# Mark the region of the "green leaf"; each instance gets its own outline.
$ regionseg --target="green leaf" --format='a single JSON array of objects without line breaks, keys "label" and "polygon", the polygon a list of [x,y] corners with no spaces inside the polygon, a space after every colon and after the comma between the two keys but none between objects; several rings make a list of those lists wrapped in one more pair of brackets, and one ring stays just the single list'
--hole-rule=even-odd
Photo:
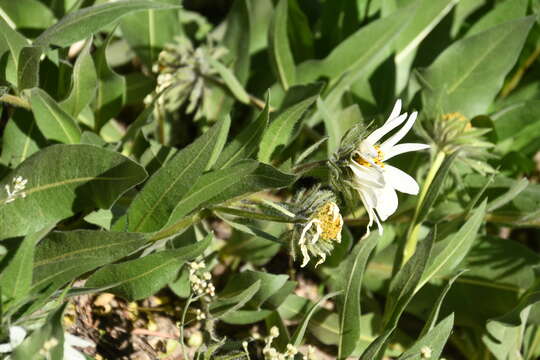
[{"label": "green leaf", "polygon": [[268,49],[272,66],[275,73],[285,91],[295,84],[295,65],[289,43],[288,34],[288,28],[287,24],[289,3],[288,0],[280,0],[273,14],[268,33]]},{"label": "green leaf", "polygon": [[112,38],[112,32],[105,42],[97,50],[94,55],[94,59],[98,82],[97,95],[94,101],[93,107],[95,112],[94,129],[97,132],[113,117],[119,113],[125,101],[126,87],[126,81],[125,77],[118,74],[111,69],[107,61],[106,50]]},{"label": "green leaf", "polygon": [[31,156],[3,179],[0,184],[3,190],[6,185],[12,186],[12,179],[18,176],[28,180],[24,191],[26,198],[19,197],[8,203],[5,192],[0,202],[0,239],[17,236],[23,236],[71,216],[80,211],[88,211],[97,208],[107,209],[127,190],[144,180],[146,173],[143,168],[129,159],[115,152],[89,145],[53,145]]},{"label": "green leaf", "polygon": [[39,68],[40,58],[42,54],[42,50],[38,47],[32,46],[27,46],[22,48],[20,52],[19,61],[17,68],[17,85],[19,92],[23,90],[39,86]]},{"label": "green leaf", "polygon": [[272,120],[269,126],[265,132],[261,141],[258,155],[258,159],[263,162],[270,162],[272,156],[290,142],[294,131],[303,115],[316,100],[322,88],[322,84],[317,83],[308,85],[292,87],[287,94],[292,100],[285,104],[276,116]]},{"label": "green leaf", "polygon": [[38,88],[34,88],[29,91],[31,104],[36,123],[40,130],[47,139],[68,144],[74,144],[79,143],[81,134],[80,130],[75,119],[63,110],[60,105],[53,100],[46,92]]},{"label": "green leaf", "polygon": [[[171,6],[171,10],[148,10],[130,14],[123,17],[120,23],[120,28],[125,39],[131,47],[149,69],[151,69],[153,64],[158,58],[159,53],[167,43],[173,42],[174,36],[180,35],[181,31],[177,8]],[[175,0],[159,0],[163,3],[174,5],[180,3]]]},{"label": "green leaf", "polygon": [[343,295],[337,299],[339,308],[339,329],[338,358],[343,359],[347,358],[354,350],[357,344],[360,333],[360,316],[361,312],[360,303],[360,293],[364,271],[368,260],[377,243],[377,235],[374,234],[362,240],[356,245],[343,267],[343,274],[345,274],[343,281],[337,288],[344,291]]},{"label": "green leaf", "polygon": [[533,154],[540,150],[540,145],[538,145],[536,134],[540,131],[540,101],[536,100],[531,100],[515,104],[496,113],[492,116],[494,123],[494,130],[499,141],[495,148],[504,155],[512,151],[528,154]]},{"label": "green leaf", "polygon": [[2,296],[6,296],[13,304],[24,298],[29,292],[32,282],[34,254],[36,245],[51,229],[51,226],[44,229],[26,236],[19,245],[15,254],[4,270],[0,274],[0,288],[2,291]]},{"label": "green leaf", "polygon": [[9,63],[15,69],[12,71],[9,70],[9,64],[6,70],[6,75],[5,79],[14,85],[17,85],[18,82],[17,77],[17,69],[19,62],[19,55],[22,49],[27,46],[29,42],[26,38],[16,31],[9,26],[1,16],[0,18],[0,37],[7,46],[10,52]]},{"label": "green leaf", "polygon": [[32,115],[28,110],[17,109],[9,120],[4,130],[2,148],[2,158],[5,163],[14,166],[18,165],[47,144],[46,140],[40,132]]},{"label": "green leaf", "polygon": [[83,49],[78,56],[73,69],[72,79],[73,79],[70,93],[66,99],[60,104],[64,110],[72,116],[77,117],[82,110],[92,101],[96,93],[97,81],[97,75],[93,60],[90,54],[90,50],[92,43],[92,38],[89,39]]},{"label": "green leaf", "polygon": [[459,112],[470,118],[476,115],[485,113],[503,84],[504,79],[515,63],[520,53],[528,33],[534,21],[535,17],[528,17],[508,22],[491,29],[455,42],[444,51],[433,63],[429,68],[422,72],[422,80],[424,84],[423,101],[426,113],[432,116],[442,113]]},{"label": "green leaf", "polygon": [[231,70],[217,60],[211,57],[206,57],[212,67],[218,72],[221,78],[227,87],[235,97],[239,101],[245,104],[250,104],[250,97],[249,95]]},{"label": "green leaf", "polygon": [[312,317],[321,305],[323,303],[327,300],[340,294],[340,292],[332,292],[322,297],[314,304],[311,307],[305,314],[304,318],[302,320],[299,324],[296,330],[291,339],[291,344],[296,347],[300,346],[303,339],[309,323]]},{"label": "green leaf", "polygon": [[221,203],[236,197],[263,190],[281,188],[290,185],[296,177],[293,175],[283,173],[268,165],[259,163],[253,160],[245,160],[227,168],[211,172],[200,177],[195,184],[186,195],[176,206],[167,224],[168,227],[172,225],[196,209],[203,207]]},{"label": "green leaf", "polygon": [[513,1],[505,1],[497,3],[494,9],[490,11],[478,21],[476,21],[466,34],[467,37],[477,34],[483,31],[499,25],[505,22],[521,18],[525,16],[527,11],[527,7],[529,2],[528,0],[515,0]]},{"label": "green leaf", "polygon": [[229,121],[225,120],[219,122],[190,145],[180,151],[153,175],[147,182],[144,187],[137,195],[131,204],[125,217],[115,225],[116,229],[122,228],[127,224],[129,230],[139,232],[150,232],[160,230],[165,224],[178,203],[182,200],[197,181],[209,163],[213,150],[216,145],[216,139],[222,133],[228,133]]},{"label": "green leaf", "polygon": [[128,261],[118,264],[114,264],[103,267],[91,276],[87,281],[86,286],[91,287],[99,287],[112,285],[116,285],[107,291],[122,297],[130,301],[138,300],[152,295],[158,291],[177,276],[179,270],[186,261],[191,260],[202,254],[207,247],[209,246],[213,239],[213,235],[208,235],[205,239],[194,244],[173,250],[166,250],[148,255],[138,259]]},{"label": "green leaf", "polygon": [[78,230],[63,232],[54,232],[47,236],[37,247],[35,256],[33,281],[32,288],[38,290],[46,287],[54,290],[68,282],[76,279],[83,274],[104,265],[118,260],[138,250],[148,242],[148,238],[145,234],[131,233],[119,233],[91,230]]},{"label": "green leaf", "polygon": [[426,358],[422,354],[422,349],[426,347],[430,349],[431,353],[431,358],[435,359],[439,359],[442,354],[443,349],[452,331],[454,320],[454,315],[451,314],[442,321],[425,335],[420,338],[417,342],[400,356],[397,360],[420,360]]},{"label": "green leaf", "polygon": [[258,291],[246,304],[246,308],[251,310],[260,309],[266,301],[286,284],[288,277],[287,275],[276,275],[263,272],[253,271],[248,270],[231,276],[225,288],[222,293],[227,294],[236,293],[245,289],[255,283],[260,282],[260,287]]},{"label": "green leaf", "polygon": [[486,208],[486,201],[484,201],[472,214],[465,224],[456,232],[437,244],[441,250],[434,256],[433,260],[428,267],[419,284],[417,290],[435,276],[441,276],[447,274],[456,268],[466,256],[470,249],[484,220]]},{"label": "green leaf", "polygon": [[243,130],[228,144],[220,155],[216,166],[221,169],[229,166],[237,162],[237,161],[250,158],[256,151],[259,146],[259,143],[262,136],[267,127],[269,119],[269,99],[267,98],[265,107],[256,120],[251,123]]},{"label": "green leaf", "polygon": [[36,39],[34,43],[39,46],[44,48],[51,44],[61,46],[67,46],[79,40],[86,38],[106,26],[113,23],[123,16],[131,12],[152,9],[164,9],[179,8],[176,6],[157,1],[141,0],[122,0],[109,3],[107,3],[85,8],[70,13],[64,17],[54,25],[46,30]]},{"label": "green leaf", "polygon": [[260,289],[261,285],[261,281],[259,280],[254,283],[244,290],[240,290],[238,294],[229,294],[223,297],[221,295],[215,300],[210,304],[210,310],[212,317],[218,319],[232,313],[241,308],[249,301],[253,298],[253,297]]}]

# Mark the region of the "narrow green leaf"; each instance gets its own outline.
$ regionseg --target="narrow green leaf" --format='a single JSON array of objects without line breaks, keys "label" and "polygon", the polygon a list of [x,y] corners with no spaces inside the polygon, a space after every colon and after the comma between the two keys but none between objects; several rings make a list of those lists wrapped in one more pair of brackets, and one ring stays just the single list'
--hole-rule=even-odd
[{"label": "narrow green leaf", "polygon": [[340,291],[336,292],[332,292],[320,298],[316,303],[312,305],[310,309],[306,312],[304,317],[299,324],[296,330],[291,339],[291,344],[296,347],[300,346],[303,339],[309,323],[312,317],[318,309],[321,304],[327,300],[340,294],[342,292]]},{"label": "narrow green leaf", "polygon": [[191,212],[202,207],[221,203],[236,197],[263,190],[281,188],[290,185],[296,177],[293,175],[283,173],[268,165],[259,163],[253,160],[246,160],[224,169],[214,171],[204,175],[199,178],[189,192],[176,206],[167,224],[168,227],[173,225]]},{"label": "narrow green leaf", "polygon": [[[29,44],[28,40],[22,35],[8,25],[2,17],[0,17],[0,38],[6,43],[10,53],[9,62],[6,69],[6,80],[13,84],[13,85],[17,85],[18,81],[17,74],[17,69],[19,62],[19,55],[21,52],[21,50]],[[10,66],[14,68],[12,72],[9,68]]]},{"label": "narrow green leaf", "polygon": [[449,236],[438,244],[442,249],[439,253],[435,255],[433,260],[428,267],[419,284],[416,291],[418,290],[435,276],[440,276],[452,271],[458,266],[468,253],[484,220],[486,209],[486,201],[484,201],[472,214],[465,224],[454,234]]},{"label": "narrow green leaf", "polygon": [[268,45],[271,63],[272,63],[273,69],[284,90],[287,91],[289,87],[295,84],[295,65],[289,43],[288,34],[288,27],[287,23],[288,19],[288,14],[289,0],[280,0],[273,14],[268,33]]},{"label": "narrow green leaf", "polygon": [[37,126],[47,139],[68,144],[74,144],[79,143],[81,134],[80,130],[75,119],[67,113],[45,92],[37,87],[30,90],[30,101]]},{"label": "narrow green leaf", "polygon": [[116,21],[121,17],[131,12],[152,9],[164,9],[179,8],[176,6],[157,1],[141,0],[122,0],[113,2],[102,4],[81,9],[67,15],[54,25],[46,30],[35,40],[35,44],[44,48],[51,44],[61,46],[67,46],[77,41],[88,37],[102,28]]},{"label": "narrow green leaf", "polygon": [[453,313],[445,318],[431,330],[423,336],[412,346],[400,356],[397,360],[420,360],[425,358],[422,354],[422,349],[429,348],[432,359],[439,359],[442,353],[444,347],[452,331],[454,322],[454,316]]},{"label": "narrow green leaf", "polygon": [[27,197],[17,197],[11,202],[6,202],[7,194],[3,193],[0,203],[0,239],[17,236],[23,236],[41,229],[58,221],[71,216],[80,211],[88,211],[97,208],[108,209],[126,191],[145,179],[146,173],[143,168],[129,159],[115,152],[89,145],[53,145],[31,156],[3,179],[0,183],[2,190],[6,186],[12,186],[12,180],[18,176],[28,180],[24,192]]},{"label": "narrow green leaf", "polygon": [[132,202],[125,217],[115,225],[115,229],[121,229],[125,226],[132,231],[141,232],[151,232],[161,229],[177,205],[194,185],[207,166],[216,143],[215,139],[223,132],[228,132],[229,121],[221,121],[187,147],[180,151],[151,177]]},{"label": "narrow green leaf", "polygon": [[249,95],[244,88],[240,83],[232,71],[220,62],[211,57],[206,58],[210,64],[219,74],[227,87],[236,98],[239,101],[245,104],[250,104],[250,99]]},{"label": "narrow green leaf", "polygon": [[42,54],[42,49],[38,47],[32,46],[27,46],[22,48],[20,52],[19,61],[17,68],[17,85],[19,92],[23,90],[39,86],[39,74],[40,58]]},{"label": "narrow green leaf", "polygon": [[221,169],[229,166],[241,160],[250,158],[256,151],[259,146],[260,140],[268,124],[269,118],[269,99],[267,98],[265,107],[256,120],[251,123],[228,144],[220,155],[216,166]]},{"label": "narrow green leaf", "polygon": [[259,280],[252,284],[244,290],[240,290],[239,294],[228,294],[228,296],[222,297],[221,295],[215,300],[210,304],[210,310],[212,317],[218,319],[232,313],[241,308],[249,301],[250,301],[253,297],[260,289],[261,285],[261,281]]},{"label": "narrow green leaf", "polygon": [[322,84],[316,83],[303,86],[296,86],[289,89],[288,96],[293,100],[286,104],[272,120],[269,126],[263,135],[260,145],[258,156],[259,161],[269,163],[273,155],[290,142],[294,131],[303,115],[316,100],[322,88]]},{"label": "narrow green leaf", "polygon": [[32,281],[34,255],[36,244],[51,230],[51,226],[26,236],[21,242],[14,256],[4,270],[0,274],[0,287],[2,291],[2,296],[6,296],[11,303],[15,303],[24,298],[29,293]]},{"label": "narrow green leaf", "polygon": [[343,274],[345,274],[343,282],[337,289],[345,291],[337,300],[339,307],[339,330],[338,359],[345,359],[353,352],[356,347],[360,333],[360,316],[361,312],[360,303],[360,293],[364,271],[368,260],[377,243],[377,234],[374,234],[360,241],[349,256],[345,265]]},{"label": "narrow green leaf", "polygon": [[507,22],[488,30],[455,42],[444,51],[421,75],[424,84],[423,101],[427,113],[433,116],[438,114],[458,111],[469,118],[477,115],[486,113],[494,98],[501,88],[506,76],[514,65],[520,53],[528,33],[535,20],[534,15],[516,20]]},{"label": "narrow green leaf", "polygon": [[[171,10],[147,10],[129,14],[122,18],[120,24],[120,28],[124,37],[134,51],[142,60],[149,70],[153,64],[158,58],[159,53],[167,43],[173,42],[174,36],[180,35],[181,31],[177,8],[171,6]],[[178,5],[180,1],[174,0],[160,0],[161,3],[167,3],[171,5]]]},{"label": "narrow green leaf", "polygon": [[466,34],[467,37],[477,34],[488,29],[499,25],[505,22],[518,19],[524,17],[526,14],[529,1],[527,0],[516,0],[512,1],[504,1],[497,4],[494,9],[490,11],[478,21],[476,21]]},{"label": "narrow green leaf", "polygon": [[508,190],[508,191],[503,194],[490,202],[487,206],[487,213],[492,212],[503,206],[511,201],[517,197],[522,191],[526,189],[530,182],[525,178],[515,181],[512,185]]},{"label": "narrow green leaf", "polygon": [[73,69],[72,79],[73,79],[70,93],[66,99],[60,104],[64,110],[72,116],[77,117],[82,110],[92,101],[96,93],[97,81],[97,75],[93,60],[90,54],[90,50],[92,43],[92,38],[90,38],[83,49],[78,56]]},{"label": "narrow green leaf", "polygon": [[4,163],[16,166],[25,160],[31,155],[47,145],[47,141],[40,132],[32,115],[31,112],[21,109],[17,109],[8,121],[4,130],[2,148],[2,158]]},{"label": "narrow green leaf", "polygon": [[138,300],[152,295],[158,291],[168,283],[176,278],[178,272],[184,263],[195,258],[203,253],[213,240],[213,236],[210,233],[205,239],[194,244],[173,250],[166,250],[148,255],[137,259],[117,264],[108,265],[102,268],[92,275],[87,281],[86,286],[93,287],[101,287],[115,284],[115,286],[107,291],[122,297],[130,301]]}]

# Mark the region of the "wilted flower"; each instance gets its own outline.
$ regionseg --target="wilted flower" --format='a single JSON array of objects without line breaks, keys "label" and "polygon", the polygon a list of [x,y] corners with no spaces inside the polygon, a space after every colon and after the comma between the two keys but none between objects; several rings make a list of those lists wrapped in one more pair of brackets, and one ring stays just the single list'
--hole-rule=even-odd
[{"label": "wilted flower", "polygon": [[[411,129],[417,117],[417,112],[413,112],[410,116],[406,113],[400,115],[402,101],[398,100],[385,124],[374,131],[369,136],[356,139],[353,146],[346,144],[349,148],[344,150],[340,150],[333,160],[334,167],[346,167],[350,171],[340,170],[343,174],[348,174],[337,181],[356,191],[369,216],[369,223],[367,229],[367,235],[374,221],[377,223],[380,235],[383,231],[381,221],[385,220],[397,210],[398,202],[396,190],[405,193],[416,195],[419,191],[419,187],[415,179],[401,170],[384,162],[396,156],[408,152],[429,148],[428,144],[414,143],[408,143],[398,144]],[[401,128],[381,143],[382,138],[402,124]]]},{"label": "wilted flower", "polygon": [[296,196],[292,203],[292,207],[296,210],[297,218],[304,220],[294,224],[291,237],[292,241],[293,257],[295,257],[295,248],[299,248],[303,257],[302,267],[306,266],[310,260],[310,255],[320,258],[315,266],[319,265],[325,261],[327,255],[331,253],[335,244],[341,242],[341,232],[343,225],[343,219],[336,201],[335,196],[331,191],[325,190],[321,190],[317,187],[308,191],[300,191]]}]

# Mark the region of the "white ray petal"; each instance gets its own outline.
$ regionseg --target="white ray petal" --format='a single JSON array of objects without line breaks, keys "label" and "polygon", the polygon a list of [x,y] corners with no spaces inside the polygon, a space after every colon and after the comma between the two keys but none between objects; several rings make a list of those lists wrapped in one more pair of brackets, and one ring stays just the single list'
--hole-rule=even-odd
[{"label": "white ray petal", "polygon": [[389,149],[387,153],[383,153],[384,161],[385,161],[395,156],[405,153],[415,151],[423,150],[431,147],[430,146],[430,145],[418,143],[404,143],[402,144],[398,144]]},{"label": "white ray petal", "polygon": [[386,122],[388,123],[389,122],[398,117],[401,111],[402,106],[402,102],[401,99],[397,99],[396,102],[390,115]]},{"label": "white ray petal", "polygon": [[414,124],[417,117],[417,112],[413,112],[410,116],[406,123],[394,134],[389,138],[381,144],[381,150],[384,153],[389,152],[391,148],[395,145],[407,134]]},{"label": "white ray petal", "polygon": [[407,113],[405,113],[390,121],[388,121],[382,126],[371,133],[364,141],[372,145],[376,144],[381,138],[398,126],[404,122],[407,118]]},{"label": "white ray petal", "polygon": [[399,169],[388,164],[385,168],[385,181],[389,184],[395,189],[401,192],[413,195],[417,195],[419,191],[419,186],[415,179],[406,173]]},{"label": "white ray petal", "polygon": [[384,179],[382,173],[373,169],[361,166],[355,163],[349,165],[355,177],[354,180],[358,185],[364,185],[376,187],[384,187]]},{"label": "white ray petal", "polygon": [[382,221],[384,221],[396,211],[398,206],[398,200],[396,192],[392,186],[388,185],[383,189],[377,191],[377,202],[376,209],[377,213]]}]

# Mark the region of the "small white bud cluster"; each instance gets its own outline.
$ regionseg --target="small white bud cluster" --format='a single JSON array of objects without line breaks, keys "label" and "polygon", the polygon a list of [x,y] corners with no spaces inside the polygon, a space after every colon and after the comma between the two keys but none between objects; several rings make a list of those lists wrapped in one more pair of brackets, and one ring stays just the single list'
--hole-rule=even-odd
[{"label": "small white bud cluster", "polygon": [[5,185],[5,189],[8,195],[7,200],[6,198],[5,203],[9,203],[14,201],[17,197],[24,198],[26,197],[26,193],[24,191],[25,188],[28,181],[28,180],[21,177],[22,176],[18,176],[14,178],[13,177],[12,183],[13,189],[12,191],[10,185]]},{"label": "small white bud cluster", "polygon": [[287,344],[286,350],[284,353],[280,353],[276,348],[272,347],[272,343],[275,338],[279,337],[279,329],[274,325],[270,330],[269,336],[265,338],[265,346],[263,349],[263,354],[266,360],[293,360],[296,354],[298,354],[298,350],[295,346],[291,344]]},{"label": "small white bud cluster", "polygon": [[202,311],[200,310],[202,309],[196,309],[196,319],[199,321],[206,319],[206,314]]},{"label": "small white bud cluster", "polygon": [[206,295],[211,297],[215,297],[215,288],[211,281],[211,273],[203,270],[206,266],[203,260],[199,262],[192,262],[188,264],[190,268],[190,278],[191,287],[194,293],[199,296]]}]

